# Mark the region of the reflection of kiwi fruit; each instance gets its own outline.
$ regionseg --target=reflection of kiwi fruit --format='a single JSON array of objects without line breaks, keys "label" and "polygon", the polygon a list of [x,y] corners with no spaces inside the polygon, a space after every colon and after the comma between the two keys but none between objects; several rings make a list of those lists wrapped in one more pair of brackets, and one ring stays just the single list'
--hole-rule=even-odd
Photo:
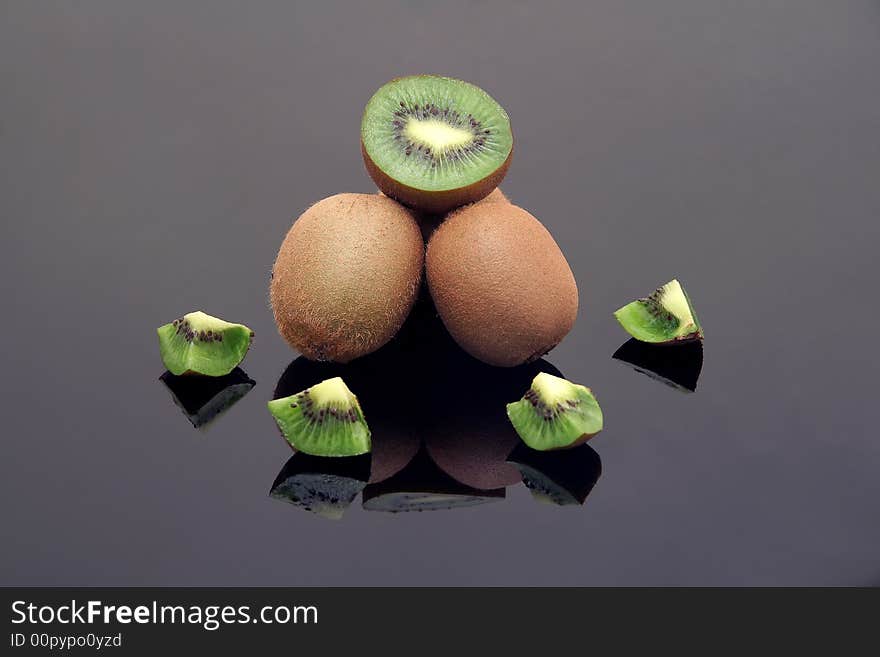
[{"label": "reflection of kiwi fruit", "polygon": [[270,496],[292,504],[322,516],[333,519],[341,518],[345,510],[366,486],[370,469],[370,456],[361,456],[342,458],[327,458],[312,456],[300,452],[291,457],[279,473],[270,489]]},{"label": "reflection of kiwi fruit", "polygon": [[372,96],[365,109],[361,129],[361,146],[366,169],[376,184],[385,194],[412,208],[425,212],[441,215],[453,208],[480,200],[496,188],[506,174],[513,153],[513,139],[509,118],[503,108],[483,90],[466,82],[434,75],[419,75],[394,79],[383,86]]},{"label": "reflection of kiwi fruit", "polygon": [[393,477],[380,483],[368,485],[363,491],[363,508],[372,511],[399,512],[443,510],[477,505],[499,500],[505,497],[504,487],[493,490],[479,490],[471,488],[453,479],[439,469],[423,449],[407,466]]},{"label": "reflection of kiwi fruit", "polygon": [[520,481],[519,471],[506,462],[506,457],[520,440],[505,414],[505,404],[522,393],[537,373],[544,371],[559,372],[544,360],[512,368],[496,368],[480,363],[453,345],[444,349],[438,346],[437,361],[432,367],[428,408],[423,415],[426,420],[425,436],[428,453],[440,468],[454,478],[469,486],[482,489],[491,489],[514,484]]},{"label": "reflection of kiwi fruit", "polygon": [[295,449],[315,456],[334,457],[356,456],[370,451],[370,432],[358,401],[341,377],[332,377],[293,395],[268,402],[268,408],[275,419],[284,437]]},{"label": "reflection of kiwi fruit", "polygon": [[508,457],[508,461],[516,466],[521,471],[523,482],[536,500],[561,505],[582,505],[601,474],[601,461],[599,455],[589,445],[582,445],[564,453],[536,451],[520,443]]},{"label": "reflection of kiwi fruit", "polygon": [[[404,467],[413,458],[420,445],[413,428],[414,420],[406,386],[401,386],[399,382],[406,376],[404,369],[406,355],[397,339],[376,352],[347,364],[313,362],[303,357],[296,358],[286,369],[278,381],[274,395],[276,399],[289,396],[329,378],[339,376],[351,385],[352,389],[357,391],[361,408],[368,419],[371,433],[371,466],[370,481],[375,482],[388,478]],[[387,391],[392,388],[397,391],[390,396]]]},{"label": "reflection of kiwi fruit", "polygon": [[674,279],[657,289],[648,297],[634,301],[617,310],[614,314],[621,325],[629,334],[640,341],[652,343],[668,343],[703,339],[703,331],[688,296],[678,281]]},{"label": "reflection of kiwi fruit", "polygon": [[513,366],[539,358],[562,340],[574,323],[578,308],[578,293],[574,277],[565,258],[550,234],[532,215],[511,203],[474,204],[452,213],[433,234],[427,247],[426,266],[428,284],[439,314],[449,332],[462,348],[475,357],[491,365]]},{"label": "reflection of kiwi fruit", "polygon": [[244,325],[230,323],[197,310],[157,329],[159,340],[161,357],[166,368],[174,375],[191,374],[200,374],[210,376],[222,376],[231,372],[244,358],[250,346],[253,335],[252,331]]},{"label": "reflection of kiwi fruit", "polygon": [[235,368],[231,373],[220,377],[175,376],[168,370],[159,378],[169,390],[175,403],[183,412],[195,428],[203,428],[227,410],[250,391],[256,383],[239,368]]},{"label": "reflection of kiwi fruit", "polygon": [[511,423],[524,442],[535,450],[549,450],[573,447],[585,442],[601,431],[603,424],[602,412],[590,389],[557,376],[542,372],[535,377],[522,399],[507,405],[507,413]]},{"label": "reflection of kiwi fruit", "polygon": [[410,212],[393,200],[374,194],[340,194],[318,202],[307,210],[294,224],[285,238],[274,265],[270,287],[270,299],[280,333],[291,346],[310,359],[345,362],[377,350],[395,335],[408,315],[419,289],[425,247],[419,228]]},{"label": "reflection of kiwi fruit", "polygon": [[614,353],[613,358],[654,379],[683,392],[694,392],[700,375],[703,361],[703,347],[701,341],[688,341],[674,348],[642,342],[633,338],[626,342]]}]

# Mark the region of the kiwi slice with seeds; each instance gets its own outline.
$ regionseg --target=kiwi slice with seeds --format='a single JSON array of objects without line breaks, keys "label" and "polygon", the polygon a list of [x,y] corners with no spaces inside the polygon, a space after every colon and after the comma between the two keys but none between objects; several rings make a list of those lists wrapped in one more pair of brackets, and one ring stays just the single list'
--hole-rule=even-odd
[{"label": "kiwi slice with seeds", "polygon": [[522,440],[531,448],[541,451],[573,447],[588,440],[601,431],[603,426],[603,417],[601,409],[590,389],[542,371],[533,379],[532,384],[521,400],[507,404],[507,415]]},{"label": "kiwi slice with seeds", "polygon": [[341,377],[335,377],[321,382],[296,394],[268,402],[268,407],[284,437],[296,450],[316,456],[335,457],[358,456],[371,450],[370,432],[358,401]]},{"label": "kiwi slice with seeds", "polygon": [[244,358],[250,346],[254,334],[247,326],[228,322],[200,311],[187,314],[157,329],[162,360],[166,368],[174,375],[195,374],[210,376],[223,376],[230,373]]},{"label": "kiwi slice with seeds", "polygon": [[363,158],[368,172],[383,193],[419,211],[443,214],[456,207],[481,200],[495,189],[507,173],[513,150],[513,137],[507,112],[488,94],[473,84],[447,77],[431,75],[418,75],[394,79],[380,88],[366,105],[361,126],[361,142]]},{"label": "kiwi slice with seeds", "polygon": [[299,452],[289,459],[277,476],[270,490],[269,496],[329,519],[339,519],[361,491],[366,487],[370,471],[370,455],[341,458],[329,458],[313,456]]},{"label": "kiwi slice with seeds", "polygon": [[623,328],[636,339],[650,343],[670,343],[703,339],[703,331],[695,313],[691,301],[678,280],[675,279],[658,288],[648,297],[634,301],[617,310],[614,315]]},{"label": "kiwi slice with seeds", "polygon": [[598,453],[588,445],[582,445],[564,453],[536,451],[520,443],[508,457],[508,462],[516,466],[521,473],[523,482],[536,501],[562,506],[583,504],[601,475],[601,460]]},{"label": "kiwi slice with seeds", "polygon": [[170,392],[175,403],[195,428],[203,429],[242,398],[254,387],[255,383],[244,371],[237,367],[231,373],[220,377],[175,376],[168,370],[159,378]]}]

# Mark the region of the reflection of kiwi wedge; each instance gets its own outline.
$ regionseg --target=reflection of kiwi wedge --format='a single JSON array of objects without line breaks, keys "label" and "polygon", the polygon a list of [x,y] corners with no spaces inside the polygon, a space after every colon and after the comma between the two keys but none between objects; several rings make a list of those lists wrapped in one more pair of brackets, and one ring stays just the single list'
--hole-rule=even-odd
[{"label": "reflection of kiwi wedge", "polygon": [[638,340],[651,343],[666,343],[703,339],[703,331],[694,311],[691,301],[679,282],[674,279],[668,283],[660,287],[647,297],[632,302],[617,310],[614,315],[625,330]]},{"label": "reflection of kiwi wedge", "polygon": [[500,183],[506,173],[512,157],[513,139],[508,115],[500,105],[483,90],[467,82],[434,75],[418,75],[394,79],[383,86],[372,96],[365,109],[361,129],[362,153],[367,170],[378,187],[387,195],[417,210],[437,214],[484,198]]},{"label": "reflection of kiwi wedge", "polygon": [[[506,457],[520,440],[505,414],[506,403],[522,393],[538,372],[546,371],[559,372],[544,360],[512,368],[495,368],[479,362],[464,353],[448,339],[445,349],[439,339],[433,342],[438,345],[437,361],[432,367],[430,393],[427,397],[429,406],[424,415],[427,420],[425,432],[428,452],[437,465],[455,479],[475,488],[490,489],[514,484],[520,481],[519,471],[506,462]],[[455,407],[449,407],[451,399]]]},{"label": "reflection of kiwi wedge", "polygon": [[691,392],[695,391],[703,363],[703,347],[701,341],[689,341],[673,348],[641,342],[633,338],[626,342],[613,354],[613,358],[627,364],[637,371],[683,392]]},{"label": "reflection of kiwi wedge", "polygon": [[357,399],[339,376],[321,382],[291,396],[270,401],[268,406],[284,437],[295,449],[315,456],[334,457],[356,456],[370,451],[370,432]]},{"label": "reflection of kiwi wedge", "polygon": [[419,289],[424,257],[424,244],[418,225],[409,211],[391,199],[374,194],[339,194],[315,203],[299,217],[286,235],[274,264],[270,286],[270,300],[279,332],[292,347],[310,359],[345,363],[375,351],[391,340],[406,319]]},{"label": "reflection of kiwi wedge", "polygon": [[526,444],[537,450],[551,450],[577,446],[597,434],[603,427],[602,412],[590,389],[547,373],[540,373],[534,379],[531,386],[522,399],[507,405],[507,414],[516,431]]},{"label": "reflection of kiwi wedge", "polygon": [[506,489],[480,490],[469,487],[457,481],[441,471],[424,450],[420,450],[413,460],[401,471],[394,476],[380,483],[368,485],[363,492],[363,508],[371,511],[400,512],[441,510],[473,506],[504,499]]},{"label": "reflection of kiwi wedge", "polygon": [[196,429],[205,427],[249,392],[256,385],[240,368],[235,368],[231,373],[220,377],[177,376],[167,371],[159,378],[169,390],[175,403],[184,413]]},{"label": "reflection of kiwi wedge", "polygon": [[174,375],[189,374],[200,374],[210,376],[222,376],[231,372],[244,358],[250,346],[253,335],[252,331],[244,325],[230,323],[197,310],[157,329],[161,356],[166,368]]},{"label": "reflection of kiwi wedge", "polygon": [[522,474],[523,482],[536,500],[561,505],[582,505],[601,474],[601,461],[599,455],[589,445],[582,445],[564,453],[536,451],[520,443],[508,457],[508,461],[516,465]]},{"label": "reflection of kiwi wedge", "polygon": [[345,510],[366,486],[370,470],[370,459],[369,455],[343,458],[328,458],[313,456],[298,452],[289,459],[276,478],[270,490],[270,496],[287,502],[322,516],[333,519],[341,518]]},{"label": "reflection of kiwi wedge", "polygon": [[[369,419],[371,450],[371,483],[388,478],[404,467],[418,451],[419,443],[413,428],[414,418],[411,412],[408,387],[399,385],[399,381],[406,375],[403,370],[405,359],[412,357],[400,348],[400,343],[396,340],[374,353],[347,364],[314,362],[302,357],[295,359],[285,370],[278,382],[274,394],[275,399],[289,396],[327,379],[338,376],[343,378],[358,394],[359,403]],[[386,392],[393,388],[397,391],[391,396]]]}]

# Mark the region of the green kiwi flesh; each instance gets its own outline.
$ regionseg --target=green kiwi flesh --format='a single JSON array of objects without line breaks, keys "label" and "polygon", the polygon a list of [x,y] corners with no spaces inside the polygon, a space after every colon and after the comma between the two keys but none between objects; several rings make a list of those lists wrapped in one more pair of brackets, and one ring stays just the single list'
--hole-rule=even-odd
[{"label": "green kiwi flesh", "polygon": [[678,280],[675,279],[658,288],[649,296],[632,302],[617,310],[614,315],[623,328],[636,339],[650,343],[669,343],[703,339],[703,331],[694,311],[691,301]]},{"label": "green kiwi flesh", "polygon": [[253,333],[247,326],[228,322],[196,310],[157,329],[161,357],[166,368],[174,375],[191,374],[199,374],[209,376],[223,376],[230,373],[244,358],[251,344]]},{"label": "green kiwi flesh", "polygon": [[336,520],[341,519],[345,511],[366,486],[370,470],[370,457],[366,455],[346,458],[326,458],[313,456],[298,452],[291,457],[279,473],[270,490],[270,497],[283,501],[323,517]]},{"label": "green kiwi flesh", "polygon": [[361,125],[362,152],[367,170],[380,189],[387,195],[417,210],[442,214],[455,207],[475,202],[488,195],[503,179],[512,156],[513,138],[508,114],[491,96],[475,85],[451,78],[432,75],[417,75],[394,79],[377,90],[366,106]]},{"label": "green kiwi flesh", "polygon": [[601,409],[590,389],[562,378],[543,372],[535,377],[530,388],[521,400],[507,404],[507,415],[522,440],[532,449],[543,451],[573,447],[586,441],[601,431],[603,426],[603,417]]},{"label": "green kiwi flesh", "polygon": [[295,450],[316,456],[335,457],[357,456],[371,451],[370,431],[357,399],[340,377],[333,377],[293,395],[268,402],[268,407],[284,437]]},{"label": "green kiwi flesh", "polygon": [[237,366],[231,373],[221,377],[176,376],[167,370],[160,378],[171,394],[174,401],[195,428],[204,429],[212,422],[242,398],[254,387],[255,382]]}]

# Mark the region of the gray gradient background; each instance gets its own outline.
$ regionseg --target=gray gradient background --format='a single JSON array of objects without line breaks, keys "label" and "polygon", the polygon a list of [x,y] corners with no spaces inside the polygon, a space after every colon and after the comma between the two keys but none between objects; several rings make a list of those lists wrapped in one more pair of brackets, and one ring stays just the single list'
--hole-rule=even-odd
[{"label": "gray gradient background", "polygon": [[[877,255],[880,215],[880,2],[815,0],[512,2],[31,2],[0,3],[0,278],[3,282],[2,418],[0,583],[50,585],[651,584],[880,584],[880,442],[877,430]],[[264,405],[292,353],[276,334],[266,299],[268,272],[281,238],[301,209],[332,192],[374,190],[360,162],[357,142],[360,111],[374,89],[391,76],[438,71],[481,84],[508,109],[519,141],[504,191],[547,224],[570,261],[582,294],[577,327],[548,358],[570,378],[593,386],[604,405],[607,430],[592,443],[603,459],[604,473],[583,509],[535,505],[523,487],[510,489],[505,503],[451,512],[395,516],[352,510],[336,524],[267,498],[266,491],[288,454]],[[244,366],[258,386],[205,436],[191,429],[161,385],[154,327],[196,307],[252,326],[258,339]],[[697,394],[681,395],[610,360],[624,336],[609,312],[675,275],[686,284],[707,330],[705,365]]]}]

